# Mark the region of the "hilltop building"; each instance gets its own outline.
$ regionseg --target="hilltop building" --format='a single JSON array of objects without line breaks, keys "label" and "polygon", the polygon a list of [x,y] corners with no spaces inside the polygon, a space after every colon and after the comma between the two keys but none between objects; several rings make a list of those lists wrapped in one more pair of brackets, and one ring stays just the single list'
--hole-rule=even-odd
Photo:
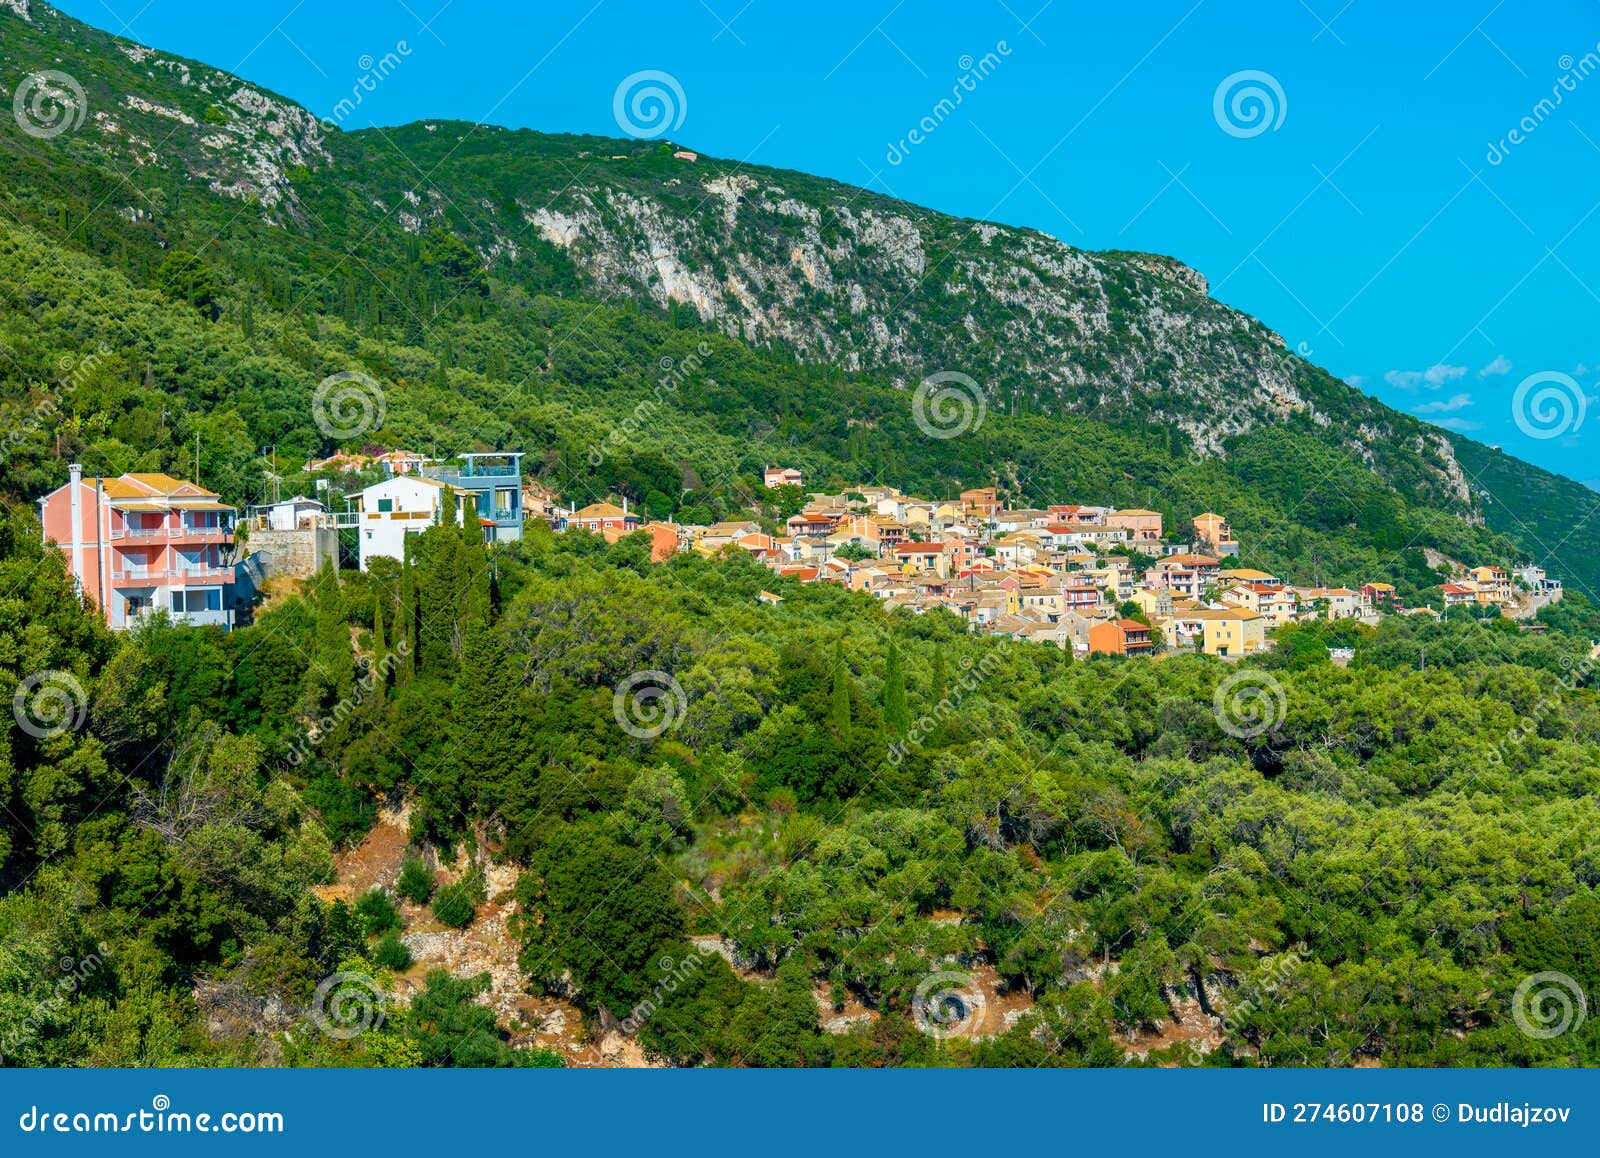
[{"label": "hilltop building", "polygon": [[803,486],[803,473],[796,468],[768,467],[764,469],[763,485],[768,488],[774,488],[782,486],[792,486],[799,487]]},{"label": "hilltop building", "polygon": [[1207,512],[1193,518],[1196,541],[1195,548],[1220,557],[1237,557],[1240,552],[1240,545],[1234,537],[1231,527],[1223,516],[1212,512]]}]

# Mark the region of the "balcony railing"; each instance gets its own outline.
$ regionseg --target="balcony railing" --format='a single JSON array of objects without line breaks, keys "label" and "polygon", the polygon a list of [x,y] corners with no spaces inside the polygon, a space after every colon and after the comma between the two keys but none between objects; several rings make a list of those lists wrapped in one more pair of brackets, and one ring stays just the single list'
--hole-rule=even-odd
[{"label": "balcony railing", "polygon": [[112,582],[126,582],[148,584],[163,584],[171,582],[196,582],[205,583],[232,582],[235,569],[231,566],[196,566],[174,569],[155,568],[135,569],[112,569]]},{"label": "balcony railing", "polygon": [[221,541],[233,536],[232,526],[216,527],[198,527],[185,525],[181,526],[139,527],[112,527],[110,539],[115,540],[126,538],[186,540]]}]

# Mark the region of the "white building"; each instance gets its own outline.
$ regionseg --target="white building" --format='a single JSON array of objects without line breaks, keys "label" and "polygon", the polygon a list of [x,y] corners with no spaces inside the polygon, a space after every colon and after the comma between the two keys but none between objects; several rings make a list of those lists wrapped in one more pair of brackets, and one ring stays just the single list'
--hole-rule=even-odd
[{"label": "white building", "polygon": [[291,499],[249,508],[248,519],[251,526],[274,531],[293,531],[307,524],[320,524],[328,510],[320,501],[297,494]]},{"label": "white building", "polygon": [[381,556],[403,560],[405,536],[420,533],[440,521],[440,505],[450,503],[450,523],[462,526],[461,492],[447,484],[415,475],[397,475],[364,489],[356,499],[358,506],[357,521],[360,571],[368,571],[370,559]]}]

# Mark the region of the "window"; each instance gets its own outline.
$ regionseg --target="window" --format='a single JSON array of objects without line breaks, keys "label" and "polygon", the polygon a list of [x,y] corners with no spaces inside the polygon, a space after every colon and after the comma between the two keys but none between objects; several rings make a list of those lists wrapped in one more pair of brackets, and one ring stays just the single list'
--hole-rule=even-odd
[{"label": "window", "polygon": [[379,498],[377,506],[380,513],[389,513],[393,512],[394,506],[394,499]]},{"label": "window", "polygon": [[221,607],[221,592],[217,589],[176,591],[171,594],[173,613],[195,613],[209,611],[219,611]]}]

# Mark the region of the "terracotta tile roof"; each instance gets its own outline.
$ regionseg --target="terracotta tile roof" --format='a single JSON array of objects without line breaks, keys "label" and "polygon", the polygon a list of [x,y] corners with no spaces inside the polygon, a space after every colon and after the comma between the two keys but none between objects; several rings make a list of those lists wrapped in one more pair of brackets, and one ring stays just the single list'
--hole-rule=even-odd
[{"label": "terracotta tile roof", "polygon": [[576,512],[573,517],[579,519],[614,518],[623,517],[626,513],[622,508],[606,502],[599,502],[587,506]]}]

